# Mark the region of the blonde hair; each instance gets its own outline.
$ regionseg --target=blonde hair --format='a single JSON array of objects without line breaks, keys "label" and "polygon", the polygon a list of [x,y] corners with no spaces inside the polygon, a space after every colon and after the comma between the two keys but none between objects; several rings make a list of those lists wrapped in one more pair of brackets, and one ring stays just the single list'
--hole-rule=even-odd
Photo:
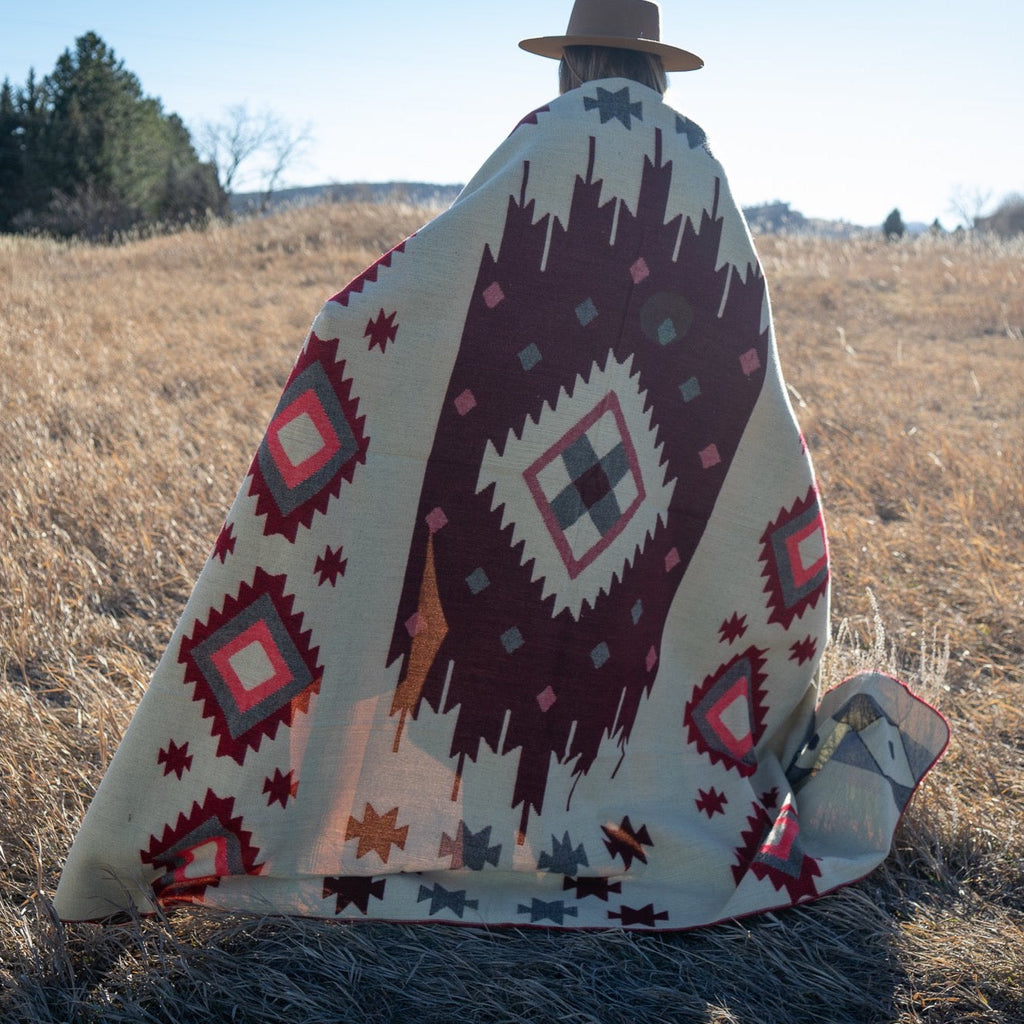
[{"label": "blonde hair", "polygon": [[626,78],[647,86],[663,94],[667,87],[667,76],[660,56],[642,51],[599,46],[565,46],[559,66],[559,83],[561,92],[565,93],[592,80],[615,77]]}]

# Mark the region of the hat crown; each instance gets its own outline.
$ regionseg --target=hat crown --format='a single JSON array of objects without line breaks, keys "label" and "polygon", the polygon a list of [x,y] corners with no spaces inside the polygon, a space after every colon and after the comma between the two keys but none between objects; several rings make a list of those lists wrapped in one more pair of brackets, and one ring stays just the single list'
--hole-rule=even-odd
[{"label": "hat crown", "polygon": [[652,0],[575,0],[565,35],[537,37],[521,40],[519,44],[522,49],[548,58],[561,59],[567,46],[588,46],[633,50],[654,54],[661,59],[665,71],[693,71],[703,66],[702,59],[690,51],[662,42],[660,34],[660,6]]},{"label": "hat crown", "polygon": [[640,39],[655,41],[660,41],[660,7],[650,0],[576,0],[570,18],[567,30],[568,36],[603,36]]}]

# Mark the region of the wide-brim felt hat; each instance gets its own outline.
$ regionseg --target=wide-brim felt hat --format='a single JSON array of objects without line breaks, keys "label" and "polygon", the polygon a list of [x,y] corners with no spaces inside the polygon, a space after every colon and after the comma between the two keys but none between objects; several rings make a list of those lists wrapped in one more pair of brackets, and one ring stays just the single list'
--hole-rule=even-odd
[{"label": "wide-brim felt hat", "polygon": [[662,42],[660,38],[660,9],[658,4],[649,0],[576,0],[565,35],[523,39],[519,44],[522,49],[535,54],[559,60],[566,46],[603,46],[652,53],[660,57],[666,71],[687,71],[702,68],[704,63],[700,57],[689,51]]}]

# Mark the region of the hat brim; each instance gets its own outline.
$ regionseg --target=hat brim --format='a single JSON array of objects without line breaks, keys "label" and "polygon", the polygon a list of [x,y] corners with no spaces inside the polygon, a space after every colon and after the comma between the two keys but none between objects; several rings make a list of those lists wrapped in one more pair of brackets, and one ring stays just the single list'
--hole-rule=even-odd
[{"label": "hat brim", "polygon": [[560,59],[566,46],[598,46],[641,51],[655,54],[661,57],[666,72],[698,70],[704,66],[704,61],[698,56],[688,51],[657,41],[613,36],[575,35],[571,36],[551,36],[531,38],[520,41],[519,47],[528,52],[553,59]]}]

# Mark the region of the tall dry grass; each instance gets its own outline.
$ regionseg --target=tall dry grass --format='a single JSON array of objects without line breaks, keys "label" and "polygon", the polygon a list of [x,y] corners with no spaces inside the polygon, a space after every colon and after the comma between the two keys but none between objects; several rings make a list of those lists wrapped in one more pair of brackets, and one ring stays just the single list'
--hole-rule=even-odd
[{"label": "tall dry grass", "polygon": [[787,379],[820,475],[831,530],[837,636],[825,666],[829,681],[868,662],[898,671],[953,719],[955,743],[912,804],[887,863],[865,881],[808,907],[682,935],[555,934],[212,917],[197,911],[111,930],[57,924],[48,900],[77,824],[165,643],[279,394],[299,341],[323,299],[422,220],[423,210],[376,206],[327,206],[106,249],[0,236],[0,1019],[15,1022],[222,1021],[491,1021],[925,1022],[1024,1021],[1024,723],[1020,705],[1024,652],[1024,246],[926,238],[912,243],[781,238],[760,239]]}]

